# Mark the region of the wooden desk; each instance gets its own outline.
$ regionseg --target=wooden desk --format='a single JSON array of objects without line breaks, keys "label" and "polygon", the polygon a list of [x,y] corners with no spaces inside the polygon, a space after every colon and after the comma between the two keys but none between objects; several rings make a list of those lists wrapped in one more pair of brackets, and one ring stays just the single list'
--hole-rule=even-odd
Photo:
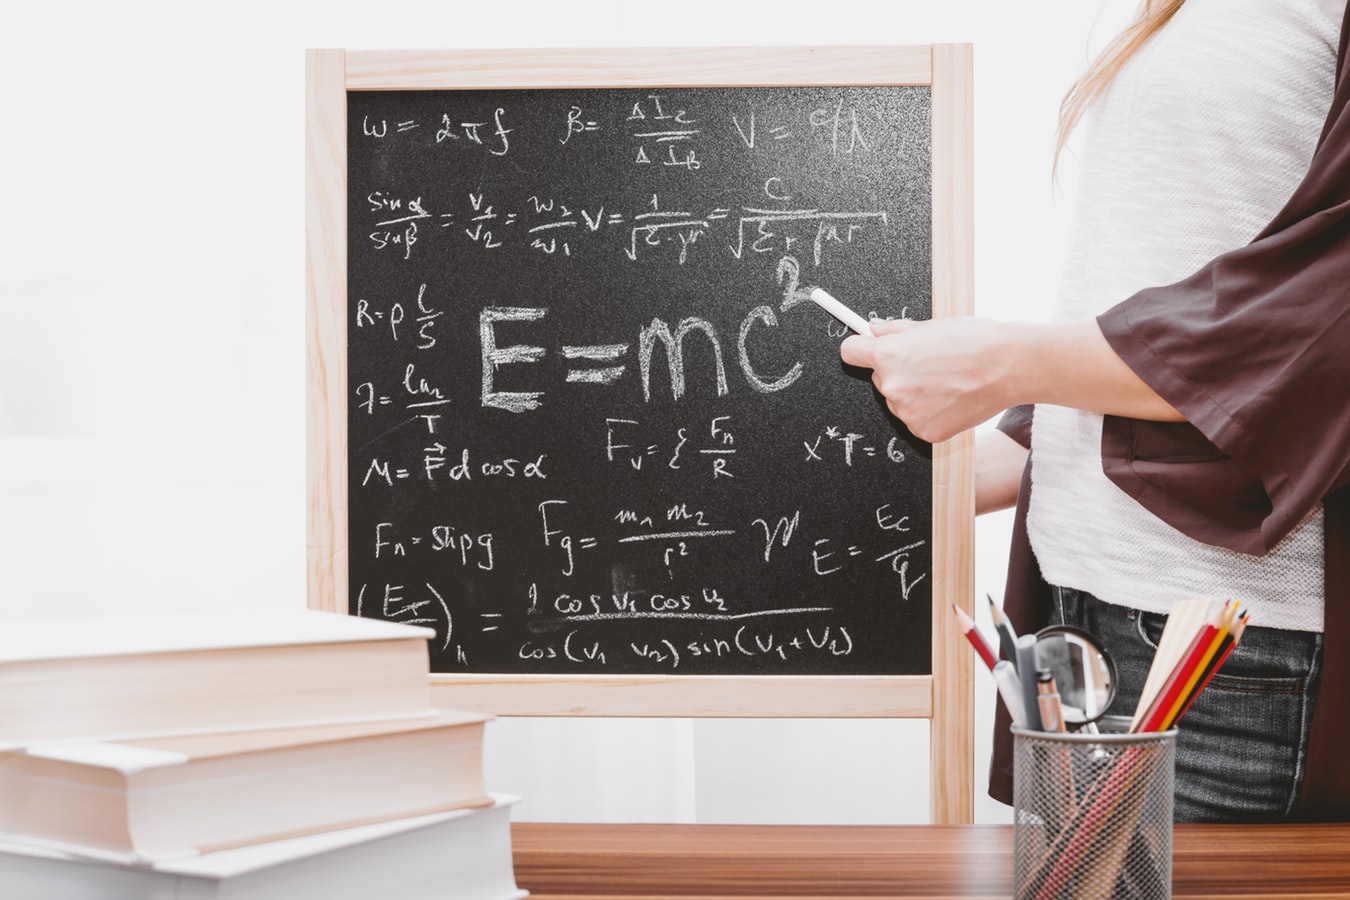
[{"label": "wooden desk", "polygon": [[[803,900],[849,897],[901,898],[1010,898],[1011,894],[1012,826],[797,826],[593,825],[517,823],[512,826],[517,881],[536,900],[581,900],[585,898],[664,900],[724,900],[728,898],[792,898]],[[1178,825],[1174,830],[1173,896],[1182,900],[1229,900],[1240,897],[1288,900],[1350,896],[1350,824],[1235,826]]]}]

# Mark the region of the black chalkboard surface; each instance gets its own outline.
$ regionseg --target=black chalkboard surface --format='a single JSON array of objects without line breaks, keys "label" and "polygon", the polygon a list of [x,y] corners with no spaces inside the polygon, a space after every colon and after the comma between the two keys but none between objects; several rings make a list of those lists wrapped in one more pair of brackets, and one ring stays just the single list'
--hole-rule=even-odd
[{"label": "black chalkboard surface", "polygon": [[928,674],[931,668],[932,472],[930,449],[891,419],[863,372],[847,370],[837,354],[845,329],[806,298],[816,284],[867,316],[929,318],[932,277],[930,90],[926,87],[786,87],[349,92],[347,96],[348,583],[350,612],[435,626],[431,665],[436,672],[640,674]]}]

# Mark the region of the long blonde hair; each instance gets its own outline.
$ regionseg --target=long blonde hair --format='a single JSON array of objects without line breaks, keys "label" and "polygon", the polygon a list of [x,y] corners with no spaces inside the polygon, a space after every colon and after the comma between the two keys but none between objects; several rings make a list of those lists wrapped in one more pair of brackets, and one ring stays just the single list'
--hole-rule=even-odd
[{"label": "long blonde hair", "polygon": [[1070,88],[1061,102],[1054,157],[1057,160],[1071,133],[1092,104],[1099,99],[1129,59],[1165,25],[1186,0],[1143,0],[1142,6],[1133,21],[1102,50],[1079,79]]}]

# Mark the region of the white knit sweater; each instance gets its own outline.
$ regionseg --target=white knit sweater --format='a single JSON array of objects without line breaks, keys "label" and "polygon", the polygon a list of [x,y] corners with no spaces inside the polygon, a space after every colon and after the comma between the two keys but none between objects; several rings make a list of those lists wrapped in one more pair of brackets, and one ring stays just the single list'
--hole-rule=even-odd
[{"label": "white knit sweater", "polygon": [[[1305,172],[1330,103],[1342,0],[1188,0],[1172,19],[1126,66],[1084,123],[1082,162],[1067,261],[1053,313],[1058,320],[1094,317],[1144,287],[1171,283],[1186,277],[1216,255],[1249,242],[1283,205]],[[1252,613],[1252,625],[1309,631],[1322,630],[1323,555],[1320,508],[1270,554],[1257,558],[1195,542],[1153,516],[1104,477],[1100,455],[1102,417],[1045,404],[1036,409],[1033,428],[1033,487],[1027,528],[1044,575],[1050,583],[1085,590],[1108,602],[1163,613],[1183,597],[1238,598]]]}]

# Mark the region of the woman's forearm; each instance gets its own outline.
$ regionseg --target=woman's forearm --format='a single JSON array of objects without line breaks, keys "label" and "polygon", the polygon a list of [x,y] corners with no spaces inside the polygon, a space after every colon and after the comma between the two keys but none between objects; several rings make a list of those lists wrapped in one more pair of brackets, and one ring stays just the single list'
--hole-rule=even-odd
[{"label": "woman's forearm", "polygon": [[1182,421],[1184,417],[1158,395],[1115,354],[1094,319],[1075,322],[1047,324],[1010,324],[1007,336],[1010,356],[1017,361],[1009,370],[1009,390],[1016,399],[1010,405],[1026,402],[1052,404],[1092,412],[1153,421]]},{"label": "woman's forearm", "polygon": [[1159,396],[1114,353],[1094,319],[1070,323],[1039,324],[996,321],[970,317],[953,317],[920,322],[903,320],[871,323],[875,337],[852,335],[840,346],[844,362],[873,369],[873,382],[894,414],[923,440],[940,441],[972,427],[1013,406],[1032,403],[1056,404],[1091,412],[1159,421],[1182,421],[1182,416]]},{"label": "woman's forearm", "polygon": [[1022,477],[1029,450],[1001,431],[996,430],[978,435],[974,447],[974,471],[975,513],[979,515],[1009,508],[1016,503]]}]

